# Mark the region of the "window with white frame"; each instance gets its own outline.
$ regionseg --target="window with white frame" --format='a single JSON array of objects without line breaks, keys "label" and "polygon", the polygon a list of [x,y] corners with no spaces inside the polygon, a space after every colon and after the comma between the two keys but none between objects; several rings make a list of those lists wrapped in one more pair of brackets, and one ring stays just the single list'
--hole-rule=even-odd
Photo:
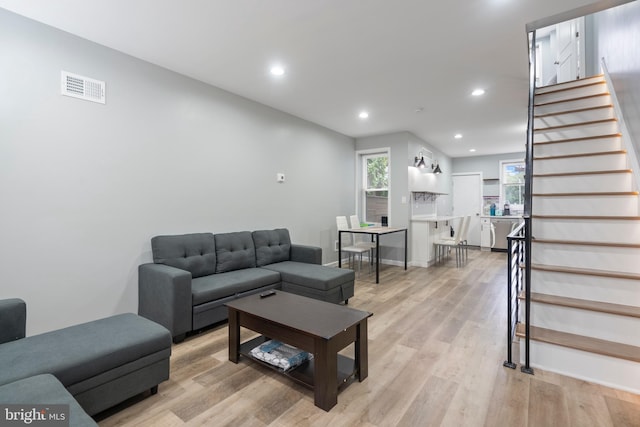
[{"label": "window with white frame", "polygon": [[518,211],[523,211],[525,194],[525,162],[522,160],[513,160],[511,161],[501,161],[501,199],[503,204],[509,203],[511,212]]},{"label": "window with white frame", "polygon": [[389,157],[387,151],[383,152],[362,154],[361,158],[362,181],[361,198],[361,220],[368,222],[381,223],[381,216],[388,216],[389,212]]}]

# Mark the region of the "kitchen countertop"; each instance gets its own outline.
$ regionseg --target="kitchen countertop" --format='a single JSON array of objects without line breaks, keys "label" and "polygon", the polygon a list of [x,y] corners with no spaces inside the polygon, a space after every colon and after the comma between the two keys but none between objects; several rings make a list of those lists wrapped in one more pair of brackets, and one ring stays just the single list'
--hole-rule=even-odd
[{"label": "kitchen countertop", "polygon": [[417,216],[413,216],[410,221],[423,222],[443,222],[450,221],[452,220],[461,218],[461,216],[443,216],[423,215],[419,215]]}]

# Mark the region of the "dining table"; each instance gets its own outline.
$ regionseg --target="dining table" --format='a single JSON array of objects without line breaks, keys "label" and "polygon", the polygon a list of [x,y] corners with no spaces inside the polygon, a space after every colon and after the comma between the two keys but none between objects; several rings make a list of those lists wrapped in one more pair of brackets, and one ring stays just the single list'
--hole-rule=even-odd
[{"label": "dining table", "polygon": [[338,230],[338,267],[341,268],[342,264],[342,233],[363,234],[370,235],[372,240],[376,245],[375,265],[376,275],[376,279],[375,283],[379,284],[380,255],[380,237],[383,236],[396,233],[404,233],[404,269],[407,270],[407,261],[408,255],[407,246],[407,227],[374,226],[364,226],[366,227],[343,229]]}]

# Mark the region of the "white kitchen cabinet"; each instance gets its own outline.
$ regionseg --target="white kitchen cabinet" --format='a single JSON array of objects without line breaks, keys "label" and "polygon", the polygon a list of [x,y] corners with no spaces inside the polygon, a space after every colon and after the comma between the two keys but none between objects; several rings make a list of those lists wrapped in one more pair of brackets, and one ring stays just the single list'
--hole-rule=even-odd
[{"label": "white kitchen cabinet", "polygon": [[493,236],[491,228],[491,222],[490,218],[486,217],[481,217],[480,225],[481,231],[481,242],[480,246],[482,251],[490,251],[492,246],[494,237]]},{"label": "white kitchen cabinet", "polygon": [[435,260],[434,241],[444,237],[450,237],[450,224],[456,227],[460,217],[448,216],[414,216],[411,221],[411,230],[410,234],[411,246],[411,266],[428,267],[433,264]]}]

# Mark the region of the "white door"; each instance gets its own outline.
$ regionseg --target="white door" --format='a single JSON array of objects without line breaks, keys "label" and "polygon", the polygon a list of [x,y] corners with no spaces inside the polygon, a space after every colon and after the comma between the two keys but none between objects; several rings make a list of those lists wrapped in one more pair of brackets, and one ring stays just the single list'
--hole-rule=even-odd
[{"label": "white door", "polygon": [[478,172],[472,173],[452,174],[452,210],[454,216],[462,216],[471,215],[468,234],[468,245],[480,246],[480,215],[482,203],[482,174]]},{"label": "white door", "polygon": [[567,21],[556,25],[556,66],[557,82],[560,83],[575,80],[584,76],[584,66],[580,64],[583,50],[581,46],[584,42],[584,38],[581,33],[582,24],[582,19],[574,19],[576,20]]}]

